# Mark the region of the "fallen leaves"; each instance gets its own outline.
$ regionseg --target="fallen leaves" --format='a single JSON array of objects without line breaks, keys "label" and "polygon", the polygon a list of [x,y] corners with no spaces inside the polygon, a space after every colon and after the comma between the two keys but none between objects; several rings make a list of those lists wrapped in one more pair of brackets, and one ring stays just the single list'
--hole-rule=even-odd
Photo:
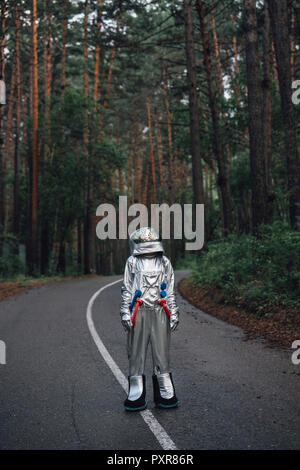
[{"label": "fallen leaves", "polygon": [[295,307],[284,307],[268,305],[267,315],[258,315],[250,311],[246,311],[234,305],[227,304],[223,304],[224,296],[220,289],[209,290],[209,289],[200,288],[194,284],[191,278],[186,278],[179,283],[178,288],[180,294],[192,304],[204,311],[223,320],[240,327],[245,331],[247,338],[252,339],[262,337],[267,340],[271,346],[291,347],[292,342],[296,339],[300,339],[300,310]]}]

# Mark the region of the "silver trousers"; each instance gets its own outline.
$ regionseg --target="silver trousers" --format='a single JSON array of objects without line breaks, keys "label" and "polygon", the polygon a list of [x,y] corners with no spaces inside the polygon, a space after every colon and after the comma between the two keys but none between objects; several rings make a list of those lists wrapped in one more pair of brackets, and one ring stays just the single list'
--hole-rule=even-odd
[{"label": "silver trousers", "polygon": [[149,342],[151,344],[153,365],[153,373],[157,375],[169,372],[170,327],[170,322],[163,308],[158,305],[153,308],[141,305],[138,310],[134,327],[128,333],[127,344],[127,348],[129,363],[129,376],[139,376],[144,374],[145,364]]}]

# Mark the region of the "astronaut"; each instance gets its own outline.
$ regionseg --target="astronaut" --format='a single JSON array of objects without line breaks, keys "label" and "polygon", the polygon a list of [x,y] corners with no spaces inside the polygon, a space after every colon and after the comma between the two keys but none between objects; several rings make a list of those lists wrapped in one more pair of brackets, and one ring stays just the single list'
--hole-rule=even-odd
[{"label": "astronaut", "polygon": [[151,343],[153,366],[153,393],[156,406],[164,408],[172,408],[177,406],[178,402],[170,369],[169,362],[170,332],[175,330],[179,322],[179,315],[174,292],[174,272],[170,261],[164,254],[163,246],[156,233],[151,227],[144,227],[134,232],[130,237],[131,256],[127,259],[123,280],[120,311],[122,324],[128,332],[127,341],[127,347],[129,363],[129,389],[127,398],[124,403],[126,411],[138,411],[146,408],[146,394],[144,370],[148,344]]}]

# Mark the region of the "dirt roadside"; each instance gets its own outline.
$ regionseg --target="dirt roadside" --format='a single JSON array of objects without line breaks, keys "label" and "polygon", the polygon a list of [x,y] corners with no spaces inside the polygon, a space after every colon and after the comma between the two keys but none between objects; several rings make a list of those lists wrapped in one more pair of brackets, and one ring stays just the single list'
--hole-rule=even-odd
[{"label": "dirt roadside", "polygon": [[22,292],[27,291],[35,287],[38,287],[46,284],[50,284],[58,282],[62,282],[99,277],[99,275],[93,274],[86,275],[79,276],[61,277],[49,277],[33,279],[29,279],[6,281],[0,282],[0,301],[4,300],[10,297],[16,296],[18,294]]},{"label": "dirt roadside", "polygon": [[198,308],[210,314],[227,322],[240,327],[245,331],[247,338],[251,339],[261,337],[267,340],[269,345],[290,348],[294,340],[300,339],[300,313],[299,309],[292,307],[288,307],[270,306],[266,315],[260,316],[242,309],[234,305],[226,304],[222,303],[222,292],[215,290],[208,290],[203,288],[195,287],[191,278],[185,278],[178,285],[178,290],[181,295],[192,304]]}]

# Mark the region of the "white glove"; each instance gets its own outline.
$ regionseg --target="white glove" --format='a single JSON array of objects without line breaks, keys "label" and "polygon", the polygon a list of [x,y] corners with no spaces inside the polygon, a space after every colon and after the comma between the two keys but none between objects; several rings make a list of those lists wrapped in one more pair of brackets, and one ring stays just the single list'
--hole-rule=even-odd
[{"label": "white glove", "polygon": [[179,323],[179,319],[178,314],[171,314],[170,319],[170,328],[172,332],[176,329]]},{"label": "white glove", "polygon": [[132,329],[132,325],[131,318],[130,314],[123,314],[121,318],[121,322],[125,330],[126,331],[130,331]]}]

